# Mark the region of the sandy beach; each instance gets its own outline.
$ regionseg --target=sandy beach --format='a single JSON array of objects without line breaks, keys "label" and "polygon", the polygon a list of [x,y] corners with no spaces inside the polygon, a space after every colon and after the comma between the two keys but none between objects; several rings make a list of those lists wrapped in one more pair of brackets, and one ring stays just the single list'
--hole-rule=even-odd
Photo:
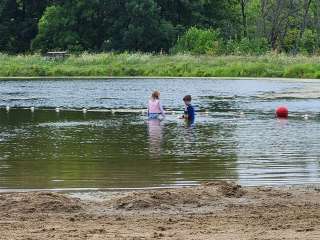
[{"label": "sandy beach", "polygon": [[199,186],[178,189],[123,192],[109,194],[99,193],[99,197],[85,198],[75,198],[74,195],[48,192],[0,193],[0,239],[133,239],[214,239],[218,240],[233,239],[320,239],[320,188],[314,186],[304,187],[242,187],[235,184],[223,182],[203,183]]}]

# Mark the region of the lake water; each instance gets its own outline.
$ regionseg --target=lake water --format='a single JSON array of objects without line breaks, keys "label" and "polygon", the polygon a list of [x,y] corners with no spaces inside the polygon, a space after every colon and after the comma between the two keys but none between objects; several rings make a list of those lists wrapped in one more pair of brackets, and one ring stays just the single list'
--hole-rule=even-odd
[{"label": "lake water", "polygon": [[[1,190],[12,189],[62,189],[167,187],[198,184],[203,181],[223,179],[236,181],[244,185],[273,185],[319,183],[320,177],[320,117],[318,113],[320,104],[320,81],[258,80],[158,79],[117,79],[112,80],[87,80],[29,81],[0,81],[0,186]],[[163,104],[170,114],[162,121],[147,121],[144,111],[149,96],[154,89],[160,90]],[[177,117],[182,114],[183,104],[182,99],[185,94],[192,94],[197,112],[195,126],[189,126]],[[288,106],[290,111],[290,120],[279,120],[274,117],[274,108],[283,104]],[[87,114],[82,112],[82,108],[88,108]],[[59,114],[55,110],[56,106],[61,108]],[[11,107],[9,112],[5,109],[6,105]],[[33,113],[29,107],[35,108]]]}]

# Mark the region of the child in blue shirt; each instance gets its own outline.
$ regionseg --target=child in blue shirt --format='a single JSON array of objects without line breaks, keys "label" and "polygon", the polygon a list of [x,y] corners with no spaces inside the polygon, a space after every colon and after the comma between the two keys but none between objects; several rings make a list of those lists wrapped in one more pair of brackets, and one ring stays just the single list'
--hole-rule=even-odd
[{"label": "child in blue shirt", "polygon": [[194,108],[191,104],[192,98],[190,95],[186,95],[183,99],[183,100],[185,104],[185,108],[183,118],[184,119],[191,123],[194,123],[195,117],[195,112]]}]

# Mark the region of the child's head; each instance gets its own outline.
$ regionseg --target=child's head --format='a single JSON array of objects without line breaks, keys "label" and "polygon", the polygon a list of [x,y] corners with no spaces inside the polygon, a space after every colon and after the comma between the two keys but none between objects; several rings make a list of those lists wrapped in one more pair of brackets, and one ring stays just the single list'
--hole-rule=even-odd
[{"label": "child's head", "polygon": [[191,95],[186,95],[183,99],[183,100],[185,103],[186,104],[190,104],[192,100],[192,99]]},{"label": "child's head", "polygon": [[160,92],[159,91],[155,91],[153,92],[151,97],[153,98],[151,99],[159,99],[160,97]]}]

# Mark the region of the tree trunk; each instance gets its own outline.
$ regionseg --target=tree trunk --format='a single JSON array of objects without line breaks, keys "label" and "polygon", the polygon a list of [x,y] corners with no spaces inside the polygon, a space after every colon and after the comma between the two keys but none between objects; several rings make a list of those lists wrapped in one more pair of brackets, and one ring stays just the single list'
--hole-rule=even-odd
[{"label": "tree trunk", "polygon": [[246,7],[247,2],[246,1],[248,0],[240,0],[241,10],[242,17],[243,33],[243,37],[245,37],[246,39],[247,35],[247,22]]},{"label": "tree trunk", "polygon": [[314,14],[315,18],[314,23],[317,35],[316,40],[316,44],[315,48],[318,49],[320,45],[320,38],[319,40],[320,36],[320,2],[318,1],[316,1],[315,4],[315,11],[314,9],[315,13]]},{"label": "tree trunk", "polygon": [[267,1],[265,0],[261,0],[261,14],[260,12],[262,19],[262,34],[265,38],[267,36],[266,29],[266,20],[267,10],[266,12],[267,5]]},{"label": "tree trunk", "polygon": [[301,41],[303,35],[306,27],[306,22],[312,0],[305,0],[304,9],[304,13],[302,21],[300,28],[300,31],[299,36],[297,40],[295,45],[294,54],[297,54],[299,50],[299,45]]},{"label": "tree trunk", "polygon": [[272,20],[271,25],[270,40],[272,49],[275,50],[277,46],[276,45],[278,39],[279,19],[281,14],[282,8],[283,10],[282,4],[283,2],[279,0],[274,3],[277,5],[273,8],[271,8],[272,13]]}]

